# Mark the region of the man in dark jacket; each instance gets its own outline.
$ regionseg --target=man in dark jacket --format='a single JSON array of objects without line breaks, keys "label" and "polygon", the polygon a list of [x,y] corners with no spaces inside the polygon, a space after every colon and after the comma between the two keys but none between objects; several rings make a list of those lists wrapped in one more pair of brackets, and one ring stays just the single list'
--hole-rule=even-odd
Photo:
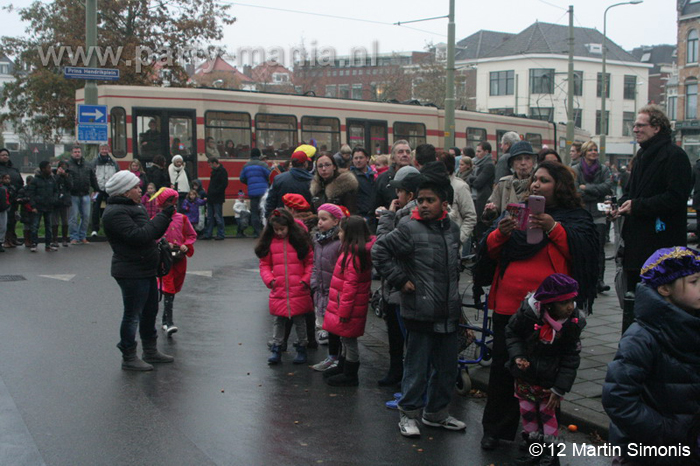
[{"label": "man in dark jacket", "polygon": [[[109,196],[103,218],[105,233],[113,251],[111,266],[111,274],[121,288],[124,308],[120,331],[120,341],[117,346],[123,355],[122,369],[133,371],[149,371],[154,368],[150,363],[173,363],[174,357],[160,353],[157,349],[156,317],[158,312],[158,289],[156,277],[160,257],[157,240],[163,236],[170,224],[177,200],[175,196],[165,202],[161,211],[149,220],[146,210],[140,203],[141,199],[140,179],[128,170],[118,172],[106,183],[106,190]],[[143,361],[136,355],[137,347],[136,334],[138,328],[143,348]]]},{"label": "man in dark jacket", "polygon": [[394,188],[390,184],[399,169],[405,166],[412,165],[411,148],[407,140],[399,140],[394,143],[391,150],[391,159],[392,163],[388,170],[380,175],[375,182],[375,191],[374,210],[380,207],[388,209],[391,203],[397,196]]},{"label": "man in dark jacket", "polygon": [[513,131],[509,131],[502,136],[501,145],[502,154],[495,165],[495,171],[494,184],[498,183],[501,178],[505,176],[511,175],[511,168],[512,164],[509,162],[510,156],[510,148],[516,143],[520,141],[520,137],[518,133]]},{"label": "man in dark jacket", "polygon": [[357,214],[363,217],[368,221],[369,225],[375,225],[374,205],[375,189],[375,172],[369,165],[369,156],[364,148],[360,147],[354,147],[352,154],[352,165],[350,169],[358,181],[357,200]]},{"label": "man in dark jacket", "polygon": [[260,216],[260,200],[267,190],[269,183],[270,170],[267,164],[261,160],[261,151],[254,147],[251,151],[251,156],[250,161],[245,164],[241,172],[240,181],[248,186],[248,196],[250,200],[251,221],[254,231],[254,236],[259,236],[262,230],[262,224]]},{"label": "man in dark jacket", "polygon": [[52,170],[49,162],[45,160],[40,162],[39,167],[39,172],[34,178],[28,187],[27,191],[34,216],[31,229],[32,242],[31,251],[36,253],[38,242],[38,230],[42,217],[44,218],[45,234],[45,248],[46,252],[58,250],[52,245],[51,230],[51,214],[58,200],[58,186],[52,174]]},{"label": "man in dark jacket", "polygon": [[83,157],[80,146],[75,146],[72,150],[71,157],[69,164],[68,172],[72,179],[71,198],[72,202],[69,222],[70,228],[71,245],[88,244],[87,238],[88,221],[90,209],[90,189],[98,190],[97,181],[93,170]]},{"label": "man in dark jacket", "polygon": [[157,192],[161,187],[170,187],[171,183],[169,175],[166,166],[165,156],[161,155],[156,155],[153,159],[153,163],[147,170],[148,180],[154,184]]},{"label": "man in dark jacket", "polygon": [[[19,191],[24,185],[24,181],[18,169],[14,168],[11,160],[9,150],[5,148],[0,148],[0,177],[5,174],[10,175],[11,186],[15,193]],[[9,248],[13,248],[20,244],[15,233],[16,225],[16,213],[18,204],[14,201],[7,211],[7,230],[4,247]]]},{"label": "man in dark jacket", "polygon": [[212,238],[215,222],[217,226],[217,233],[216,240],[225,240],[225,230],[222,210],[225,199],[225,194],[228,183],[228,173],[220,163],[217,157],[211,157],[208,162],[211,169],[210,181],[207,192],[207,221],[204,235],[202,239],[208,240]]},{"label": "man in dark jacket", "polygon": [[[624,244],[622,263],[626,278],[628,291],[634,291],[639,279],[640,270],[646,259],[656,250],[664,247],[681,246],[687,245],[687,202],[692,187],[690,162],[686,153],[671,141],[671,124],[659,105],[647,105],[639,111],[633,127],[633,131],[640,148],[634,158],[632,170],[626,191],[620,199],[620,208],[614,215],[626,215],[621,234]],[[623,333],[633,321],[634,316],[630,311],[623,314]]]},{"label": "man in dark jacket", "polygon": [[474,239],[477,244],[488,227],[480,221],[485,206],[493,190],[493,186],[495,183],[495,165],[492,159],[491,153],[492,149],[490,143],[483,141],[478,144],[475,152],[476,155],[473,161],[474,168],[467,181],[472,191],[477,217],[477,223],[474,230]]},{"label": "man in dark jacket", "polygon": [[311,206],[312,198],[310,191],[310,186],[312,178],[312,174],[307,169],[310,164],[310,161],[306,153],[302,151],[295,151],[291,157],[291,169],[276,176],[266,198],[265,211],[267,216],[275,209],[283,206],[282,198],[284,194],[291,193],[302,195]]}]

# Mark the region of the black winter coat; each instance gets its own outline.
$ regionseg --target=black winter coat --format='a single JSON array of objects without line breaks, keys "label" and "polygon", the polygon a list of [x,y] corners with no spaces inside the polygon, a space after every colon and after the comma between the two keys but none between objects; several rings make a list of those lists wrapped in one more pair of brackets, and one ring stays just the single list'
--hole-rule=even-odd
[{"label": "black winter coat", "polygon": [[147,169],[147,174],[149,182],[154,183],[156,191],[163,187],[170,187],[171,183],[169,175],[167,169],[154,165],[153,165]]},{"label": "black winter coat", "polygon": [[216,204],[222,204],[225,200],[225,194],[228,183],[228,174],[224,167],[221,165],[218,167],[211,170],[210,181],[207,191],[208,194],[207,199],[209,203]]},{"label": "black winter coat", "polygon": [[[560,395],[569,392],[575,380],[580,361],[580,335],[586,324],[585,317],[576,309],[569,320],[565,322],[559,335],[552,344],[544,344],[539,339],[539,329],[535,329],[535,325],[544,325],[544,319],[532,308],[527,297],[522,303],[517,313],[512,316],[506,328],[506,340],[509,356],[509,361],[507,365],[514,378],[519,378],[529,383],[549,389],[554,388]],[[520,370],[515,363],[515,359],[521,357],[527,359],[531,364],[526,370]]]},{"label": "black winter coat", "polygon": [[493,190],[493,186],[495,183],[495,165],[491,159],[490,154],[487,154],[488,159],[481,165],[476,165],[474,171],[477,173],[472,173],[468,178],[467,182],[472,190],[473,196],[477,217],[480,219],[486,204]]},{"label": "black winter coat", "polygon": [[357,213],[362,216],[370,216],[374,219],[375,186],[375,172],[368,166],[368,171],[365,173],[358,171],[353,165],[350,169],[355,176],[358,182],[357,197],[356,206],[357,204]]},{"label": "black winter coat", "polygon": [[[639,271],[644,263],[657,249],[676,246],[685,246],[687,242],[687,201],[691,191],[691,167],[686,153],[672,142],[669,136],[657,135],[648,141],[644,142],[634,159],[631,175],[626,192],[619,201],[620,205],[627,200],[632,200],[631,215],[626,216],[622,230],[625,246],[623,258],[624,270]],[[665,223],[665,231],[656,232],[656,218]]]},{"label": "black winter coat", "polygon": [[14,168],[10,159],[5,163],[0,163],[0,178],[6,174],[10,175],[11,184],[17,191],[24,186],[24,182],[22,177],[18,169]]},{"label": "black winter coat", "polygon": [[164,235],[171,221],[173,209],[168,209],[160,212],[150,220],[144,206],[136,203],[124,196],[109,196],[102,220],[105,232],[113,252],[111,267],[111,275],[116,278],[148,278],[155,277],[159,258],[159,253],[157,247],[157,240]]},{"label": "black winter coat", "polygon": [[99,189],[94,171],[91,164],[87,163],[84,158],[80,158],[77,162],[72,156],[68,162],[69,166],[67,170],[71,177],[72,181],[71,196],[84,196],[89,194],[91,188],[96,191]]},{"label": "black winter coat", "polygon": [[696,211],[700,209],[700,159],[698,159],[693,167],[693,182],[694,186],[693,191],[693,199],[692,203],[693,207]]},{"label": "black winter coat", "polygon": [[393,164],[389,169],[380,175],[378,177],[375,183],[375,191],[374,210],[381,206],[388,208],[392,201],[397,198],[396,192],[395,188],[391,187],[389,184],[394,178],[396,174],[396,168]]},{"label": "black winter coat", "polygon": [[53,176],[56,182],[58,189],[58,195],[57,204],[58,206],[69,207],[72,205],[71,194],[70,192],[72,188],[72,179],[69,173],[66,172],[66,174],[62,176],[55,173],[55,171]]},{"label": "black winter coat", "polygon": [[276,176],[268,192],[265,208],[266,215],[269,215],[276,208],[283,206],[282,198],[284,194],[291,193],[301,194],[311,206],[312,204],[312,197],[310,191],[310,185],[312,178],[312,174],[305,169],[299,167],[295,167],[287,171]]},{"label": "black winter coat", "polygon": [[39,174],[34,177],[27,190],[32,208],[36,209],[40,212],[52,212],[57,205],[59,192],[57,182],[52,175],[45,177]]},{"label": "black winter coat", "polygon": [[[614,445],[623,446],[633,442],[648,445],[690,445],[698,436],[697,421],[700,411],[700,319],[667,302],[653,289],[641,283],[636,290],[635,309],[636,322],[631,325],[620,340],[617,354],[608,367],[602,398],[603,406],[611,421],[608,440]],[[635,463],[657,465],[698,464],[686,459],[656,457],[649,458],[634,457]]]}]

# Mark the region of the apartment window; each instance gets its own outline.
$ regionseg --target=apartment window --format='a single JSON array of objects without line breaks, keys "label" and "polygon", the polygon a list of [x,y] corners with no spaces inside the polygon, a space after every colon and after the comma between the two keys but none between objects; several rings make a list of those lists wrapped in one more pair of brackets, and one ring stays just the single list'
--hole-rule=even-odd
[{"label": "apartment window", "polygon": [[336,85],[326,85],[325,90],[325,96],[328,97],[336,97]]},{"label": "apartment window", "polygon": [[667,105],[666,112],[668,116],[669,120],[673,121],[677,119],[677,98],[678,97],[674,96],[672,97],[668,97],[667,101]]},{"label": "apartment window", "polygon": [[636,116],[634,112],[623,112],[623,127],[622,136],[633,136],[632,128],[634,124],[635,118]]},{"label": "apartment window", "polygon": [[685,118],[686,120],[697,119],[698,86],[697,82],[696,82],[686,84],[686,101]]},{"label": "apartment window", "polygon": [[631,100],[635,100],[636,94],[636,76],[626,75],[624,77],[624,86],[623,95],[624,99]]},{"label": "apartment window", "polygon": [[697,30],[693,29],[688,34],[687,42],[686,63],[690,64],[698,62],[698,34]]},{"label": "apartment window", "polygon": [[573,80],[574,88],[574,95],[577,96],[582,96],[583,94],[583,71],[574,71],[574,82]]},{"label": "apartment window", "polygon": [[352,99],[357,100],[361,100],[363,96],[363,88],[362,84],[353,84],[352,89]]},{"label": "apartment window", "polygon": [[530,108],[530,117],[534,119],[538,119],[540,120],[552,122],[553,120],[554,109],[551,107],[547,108],[543,107]]},{"label": "apartment window", "polygon": [[554,89],[554,69],[530,69],[530,92],[533,94],[552,94]]},{"label": "apartment window", "polygon": [[10,74],[10,65],[6,63],[2,63],[1,65],[0,63],[0,74],[4,74],[5,75]]},{"label": "apartment window", "polygon": [[582,127],[582,109],[574,109],[574,115],[573,119],[575,127],[580,128]]},{"label": "apartment window", "polygon": [[490,72],[490,96],[513,95],[514,91],[514,71],[506,71]]},{"label": "apartment window", "polygon": [[350,97],[350,90],[349,85],[345,84],[340,84],[342,85],[338,85],[338,97],[345,99],[349,99]]},{"label": "apartment window", "polygon": [[[595,134],[599,134],[598,135],[602,134],[601,131],[601,111],[597,109],[596,113],[596,117]],[[604,134],[608,135],[609,123],[609,111],[606,111],[605,132]]]},{"label": "apartment window", "polygon": [[[596,93],[597,91],[597,97],[601,97],[602,93],[602,73],[597,73],[597,88]],[[609,73],[606,73],[606,98],[610,98],[610,87],[611,89],[610,75]]]}]

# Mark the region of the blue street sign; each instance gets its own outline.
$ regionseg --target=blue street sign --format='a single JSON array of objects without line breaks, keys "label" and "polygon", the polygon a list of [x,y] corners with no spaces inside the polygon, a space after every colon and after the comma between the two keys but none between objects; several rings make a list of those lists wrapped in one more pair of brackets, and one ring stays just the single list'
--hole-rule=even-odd
[{"label": "blue street sign", "polygon": [[74,67],[64,67],[64,77],[68,79],[100,80],[115,81],[120,79],[120,72],[118,69],[96,68]]},{"label": "blue street sign", "polygon": [[89,123],[98,124],[107,124],[107,105],[82,105],[82,104],[78,106],[78,124],[84,124]]},{"label": "blue street sign", "polygon": [[78,143],[91,144],[108,143],[108,126],[105,124],[80,124],[78,127]]}]

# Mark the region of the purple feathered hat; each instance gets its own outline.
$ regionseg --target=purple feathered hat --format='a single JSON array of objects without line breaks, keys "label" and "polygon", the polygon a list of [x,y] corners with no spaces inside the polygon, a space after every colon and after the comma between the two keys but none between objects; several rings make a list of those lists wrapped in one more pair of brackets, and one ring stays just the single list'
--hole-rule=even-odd
[{"label": "purple feathered hat", "polygon": [[670,283],[677,279],[700,272],[700,252],[686,247],[678,246],[671,248],[665,248],[659,249],[648,258],[642,267],[640,275],[643,283],[653,288]]},{"label": "purple feathered hat", "polygon": [[567,275],[559,273],[555,273],[544,279],[534,294],[534,298],[542,304],[564,301],[574,298],[578,295],[578,285],[577,281]]}]

